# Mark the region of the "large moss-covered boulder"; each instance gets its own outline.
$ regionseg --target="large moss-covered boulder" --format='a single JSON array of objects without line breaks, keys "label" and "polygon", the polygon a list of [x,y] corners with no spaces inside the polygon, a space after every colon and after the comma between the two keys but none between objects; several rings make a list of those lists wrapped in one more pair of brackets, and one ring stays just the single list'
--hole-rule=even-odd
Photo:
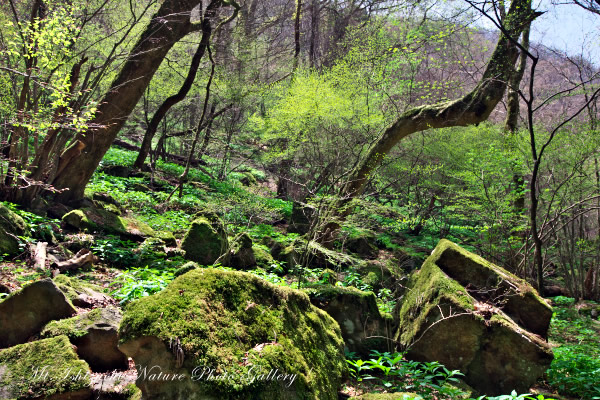
[{"label": "large moss-covered boulder", "polygon": [[5,254],[13,255],[19,252],[19,241],[18,236],[24,235],[28,229],[27,225],[22,218],[0,202],[0,255]]},{"label": "large moss-covered boulder", "polygon": [[0,348],[7,347],[26,342],[31,336],[39,333],[45,324],[52,320],[70,317],[76,313],[75,309],[65,296],[56,286],[51,279],[45,279],[33,283],[14,293],[0,303]]},{"label": "large moss-covered boulder", "polygon": [[0,351],[0,399],[35,399],[58,400],[79,400],[90,399],[92,395],[90,384],[89,367],[85,361],[79,360],[71,344],[66,336],[56,337],[19,345]]},{"label": "large moss-covered boulder", "polygon": [[222,257],[229,249],[228,240],[222,221],[218,217],[209,215],[204,216],[200,216],[193,221],[182,242],[181,247],[185,252],[185,258],[203,265],[212,265],[219,259],[225,265],[228,260],[227,255]]},{"label": "large moss-covered boulder", "polygon": [[[420,269],[412,275],[398,315],[400,325],[394,339],[405,347],[409,348],[408,357],[420,361],[439,361],[450,369],[458,369],[465,374],[465,381],[474,388],[489,395],[497,395],[513,391],[526,392],[546,371],[553,358],[550,347],[540,336],[530,332],[501,309],[502,304],[496,304],[489,299],[477,298],[456,280],[451,278],[438,264],[444,262],[447,249],[455,250],[458,246],[442,240]],[[460,253],[474,260],[480,260],[461,248]],[[491,286],[487,289],[491,292],[497,287]],[[478,292],[484,288],[479,285]]]},{"label": "large moss-covered boulder", "polygon": [[118,342],[117,333],[122,316],[119,309],[112,307],[107,308],[98,308],[86,313],[78,315],[72,318],[49,322],[41,332],[41,337],[50,337],[66,335],[77,348],[78,355],[88,363],[94,372],[103,372],[118,369],[122,370],[128,368],[128,359],[117,347]]},{"label": "large moss-covered boulder", "polygon": [[447,240],[441,240],[435,249],[436,265],[449,276],[467,288],[470,295],[480,301],[490,302],[499,307],[517,323],[529,331],[546,339],[552,314],[552,309],[539,295],[537,291],[525,281],[504,269],[487,261],[481,257],[474,254]]},{"label": "large moss-covered boulder", "polygon": [[[120,330],[120,349],[139,365],[148,367],[139,371],[137,384],[143,392],[145,399],[224,399],[323,399],[337,399],[337,391],[346,370],[341,333],[337,324],[329,315],[313,306],[305,293],[285,287],[279,287],[248,273],[213,269],[195,269],[177,278],[163,292],[133,302],[126,308]],[[153,380],[159,372],[175,376],[175,381]]]},{"label": "large moss-covered boulder", "polygon": [[93,207],[86,207],[69,212],[62,217],[62,221],[69,227],[82,231],[92,232],[101,230],[108,233],[115,234],[127,239],[138,240],[143,240],[146,238],[156,236],[154,230],[148,225],[130,216],[120,216],[110,211]]},{"label": "large moss-covered boulder", "polygon": [[378,308],[374,292],[364,292],[352,287],[341,287],[329,285],[314,285],[306,290],[313,304],[325,311],[339,323],[347,351],[354,352],[363,357],[368,357],[373,349],[383,352],[393,350],[394,344],[391,340],[385,339],[393,337],[393,318],[389,315],[382,315]]}]

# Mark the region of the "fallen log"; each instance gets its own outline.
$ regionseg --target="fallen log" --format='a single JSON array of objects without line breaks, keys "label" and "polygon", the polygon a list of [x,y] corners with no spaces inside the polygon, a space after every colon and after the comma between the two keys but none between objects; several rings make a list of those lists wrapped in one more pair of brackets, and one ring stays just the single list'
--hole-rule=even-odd
[{"label": "fallen log", "polygon": [[56,262],[52,264],[51,268],[58,270],[60,274],[66,271],[72,271],[86,267],[98,261],[98,257],[93,254],[89,249],[81,249],[74,257],[69,260]]},{"label": "fallen log", "polygon": [[31,245],[31,253],[33,257],[34,263],[34,268],[37,269],[42,270],[46,269],[47,249],[48,242],[38,242],[35,246]]}]

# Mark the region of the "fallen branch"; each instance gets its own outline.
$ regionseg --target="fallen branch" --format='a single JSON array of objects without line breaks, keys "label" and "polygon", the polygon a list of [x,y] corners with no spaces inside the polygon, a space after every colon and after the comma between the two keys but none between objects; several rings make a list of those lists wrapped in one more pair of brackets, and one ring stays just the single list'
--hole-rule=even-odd
[{"label": "fallen branch", "polygon": [[98,257],[97,257],[88,249],[81,249],[74,257],[69,260],[58,262],[53,263],[52,266],[53,269],[57,269],[59,273],[63,273],[66,271],[72,271],[86,267],[98,261]]}]

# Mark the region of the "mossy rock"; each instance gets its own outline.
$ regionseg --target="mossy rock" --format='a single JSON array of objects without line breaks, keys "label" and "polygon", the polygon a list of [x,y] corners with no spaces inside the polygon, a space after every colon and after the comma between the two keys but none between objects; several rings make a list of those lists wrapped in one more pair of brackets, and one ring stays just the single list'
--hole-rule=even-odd
[{"label": "mossy rock", "polygon": [[524,280],[496,265],[491,263],[479,256],[470,252],[451,242],[443,239],[439,242],[434,251],[437,266],[449,276],[463,286],[468,287],[469,294],[478,300],[484,302],[491,301],[525,329],[546,339],[552,315],[552,309],[533,287]]},{"label": "mossy rock", "polygon": [[90,282],[61,274],[52,279],[56,285],[65,295],[70,302],[77,307],[88,308],[100,305],[115,304],[116,302],[114,299],[105,293],[103,288]]},{"label": "mossy rock", "polygon": [[275,261],[273,257],[268,250],[266,246],[262,245],[254,244],[252,248],[257,265],[262,268],[268,269]]},{"label": "mossy rock", "polygon": [[13,255],[19,253],[20,249],[19,245],[20,243],[18,236],[23,236],[28,232],[29,228],[23,219],[0,202],[0,255],[5,254]]},{"label": "mossy rock", "polygon": [[375,289],[387,288],[396,291],[400,289],[397,284],[398,281],[406,278],[401,268],[389,263],[384,263],[377,261],[368,261],[370,262],[363,263],[358,266],[357,271],[362,277],[362,281]]},{"label": "mossy rock", "polygon": [[91,398],[92,393],[90,385],[90,369],[87,363],[79,359],[67,337],[61,336],[45,339],[15,346],[0,351],[0,399],[62,399],[81,400]]},{"label": "mossy rock", "polygon": [[349,235],[344,243],[346,248],[351,252],[357,254],[359,257],[369,259],[377,257],[378,253],[378,249],[375,244],[377,239],[375,233],[369,230],[357,230]]},{"label": "mossy rock", "polygon": [[179,268],[174,272],[174,277],[177,277],[195,269],[199,268],[198,264],[192,261],[186,263]]},{"label": "mossy rock", "polygon": [[[181,380],[171,383],[146,379],[151,372],[143,369],[139,371],[137,384],[147,399],[332,399],[337,399],[338,388],[347,372],[340,329],[336,322],[324,312],[313,306],[305,293],[285,287],[279,287],[248,273],[235,271],[226,271],[209,268],[193,270],[177,278],[162,292],[128,304],[120,329],[120,349],[134,360],[137,365],[156,366],[164,373],[181,374]],[[288,376],[277,379],[267,379],[265,375],[275,370]],[[260,371],[264,376],[260,379],[246,379]],[[212,369],[212,375],[221,379],[208,379],[208,369]]]},{"label": "mossy rock", "polygon": [[194,220],[191,225],[182,242],[181,247],[186,253],[185,258],[203,265],[213,265],[220,257],[224,265],[228,261],[226,257],[222,257],[228,250],[228,241],[222,221],[217,216],[202,216]]},{"label": "mossy rock", "polygon": [[317,210],[314,206],[298,202],[293,202],[292,214],[289,223],[288,232],[293,233],[306,234],[310,230],[311,224],[312,219],[316,216]]},{"label": "mossy rock", "polygon": [[423,400],[423,398],[417,394],[413,393],[403,392],[397,392],[393,393],[370,393],[364,394],[360,396],[355,397],[351,397],[350,400]]},{"label": "mossy rock", "polygon": [[142,240],[146,238],[155,236],[155,231],[148,225],[130,216],[124,217],[118,215],[112,212],[92,207],[88,207],[69,212],[63,216],[62,221],[68,226],[81,231],[92,232],[100,230],[109,233],[118,235],[125,239]]},{"label": "mossy rock", "polygon": [[253,245],[252,240],[247,233],[241,233],[231,245],[229,264],[232,268],[244,270],[257,265],[256,259],[254,255]]},{"label": "mossy rock", "polygon": [[177,242],[173,232],[167,231],[156,231],[155,233],[155,237],[163,240],[167,246],[172,247],[176,246]]},{"label": "mossy rock", "polygon": [[307,243],[299,239],[295,242],[299,252],[307,250],[310,252],[308,263],[313,267],[326,268],[337,270],[343,270],[352,267],[356,267],[365,264],[365,261],[359,259],[344,253],[341,253],[327,248],[315,241],[311,241]]},{"label": "mossy rock", "polygon": [[0,302],[0,348],[7,347],[27,342],[30,337],[39,333],[42,328],[51,320],[72,317],[77,311],[51,279],[47,278],[32,283],[13,293]]},{"label": "mossy rock", "polygon": [[438,361],[450,369],[457,369],[465,374],[465,381],[474,388],[489,395],[498,395],[512,391],[525,392],[545,373],[553,358],[550,347],[542,338],[522,328],[496,305],[476,299],[458,282],[447,275],[438,264],[449,244],[443,240],[419,270],[411,276],[398,316],[398,329],[394,339],[402,346],[409,349],[407,356],[418,361]]},{"label": "mossy rock", "polygon": [[123,370],[128,369],[128,358],[117,349],[118,342],[117,333],[122,316],[120,310],[114,307],[107,308],[98,308],[71,318],[49,322],[39,335],[44,338],[66,335],[77,348],[78,355],[88,363],[94,372],[103,372],[118,369]]},{"label": "mossy rock", "polygon": [[384,339],[393,336],[393,320],[391,316],[380,314],[374,293],[361,291],[352,287],[344,287],[318,284],[314,284],[305,290],[314,305],[325,311],[336,320],[340,327],[347,351],[353,352],[367,358],[372,350],[384,352],[393,350],[393,341]]},{"label": "mossy rock", "polygon": [[240,180],[241,183],[245,186],[253,186],[258,184],[256,177],[250,172],[243,172],[243,176]]}]

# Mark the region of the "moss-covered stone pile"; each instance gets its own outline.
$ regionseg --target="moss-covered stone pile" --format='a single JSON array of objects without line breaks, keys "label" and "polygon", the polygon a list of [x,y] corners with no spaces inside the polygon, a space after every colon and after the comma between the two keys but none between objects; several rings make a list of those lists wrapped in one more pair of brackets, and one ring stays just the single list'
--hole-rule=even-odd
[{"label": "moss-covered stone pile", "polygon": [[19,251],[19,243],[18,236],[23,236],[28,229],[27,225],[23,219],[8,208],[0,203],[0,255],[4,254],[13,255]]},{"label": "moss-covered stone pile", "polygon": [[[164,291],[131,304],[126,309],[120,330],[121,343],[119,348],[140,365],[138,384],[146,399],[337,399],[337,391],[346,370],[341,334],[337,323],[326,313],[313,306],[305,293],[287,288],[275,286],[248,273],[223,271],[214,269],[195,269],[177,278]],[[176,377],[174,381],[156,379],[158,372]]]},{"label": "moss-covered stone pile", "polygon": [[[531,301],[521,315],[538,312],[543,315],[549,307],[542,299],[537,297],[533,288],[499,267],[495,266],[448,241],[442,240],[418,272],[413,274],[398,314],[399,326],[395,340],[409,350],[409,357],[421,361],[439,361],[450,369],[458,369],[465,374],[466,382],[481,392],[496,395],[513,391],[526,392],[548,368],[553,358],[549,345],[538,335],[527,330],[530,321],[514,320],[503,308],[514,298],[538,299],[537,303]],[[454,278],[449,276],[440,265],[450,272],[460,270],[472,275],[476,285],[470,292]],[[478,294],[483,292],[499,295],[486,300]],[[485,277],[483,284],[475,278],[480,275]],[[502,293],[510,299],[502,300]],[[457,268],[448,268],[452,264]],[[505,290],[509,286],[511,291]]]}]

